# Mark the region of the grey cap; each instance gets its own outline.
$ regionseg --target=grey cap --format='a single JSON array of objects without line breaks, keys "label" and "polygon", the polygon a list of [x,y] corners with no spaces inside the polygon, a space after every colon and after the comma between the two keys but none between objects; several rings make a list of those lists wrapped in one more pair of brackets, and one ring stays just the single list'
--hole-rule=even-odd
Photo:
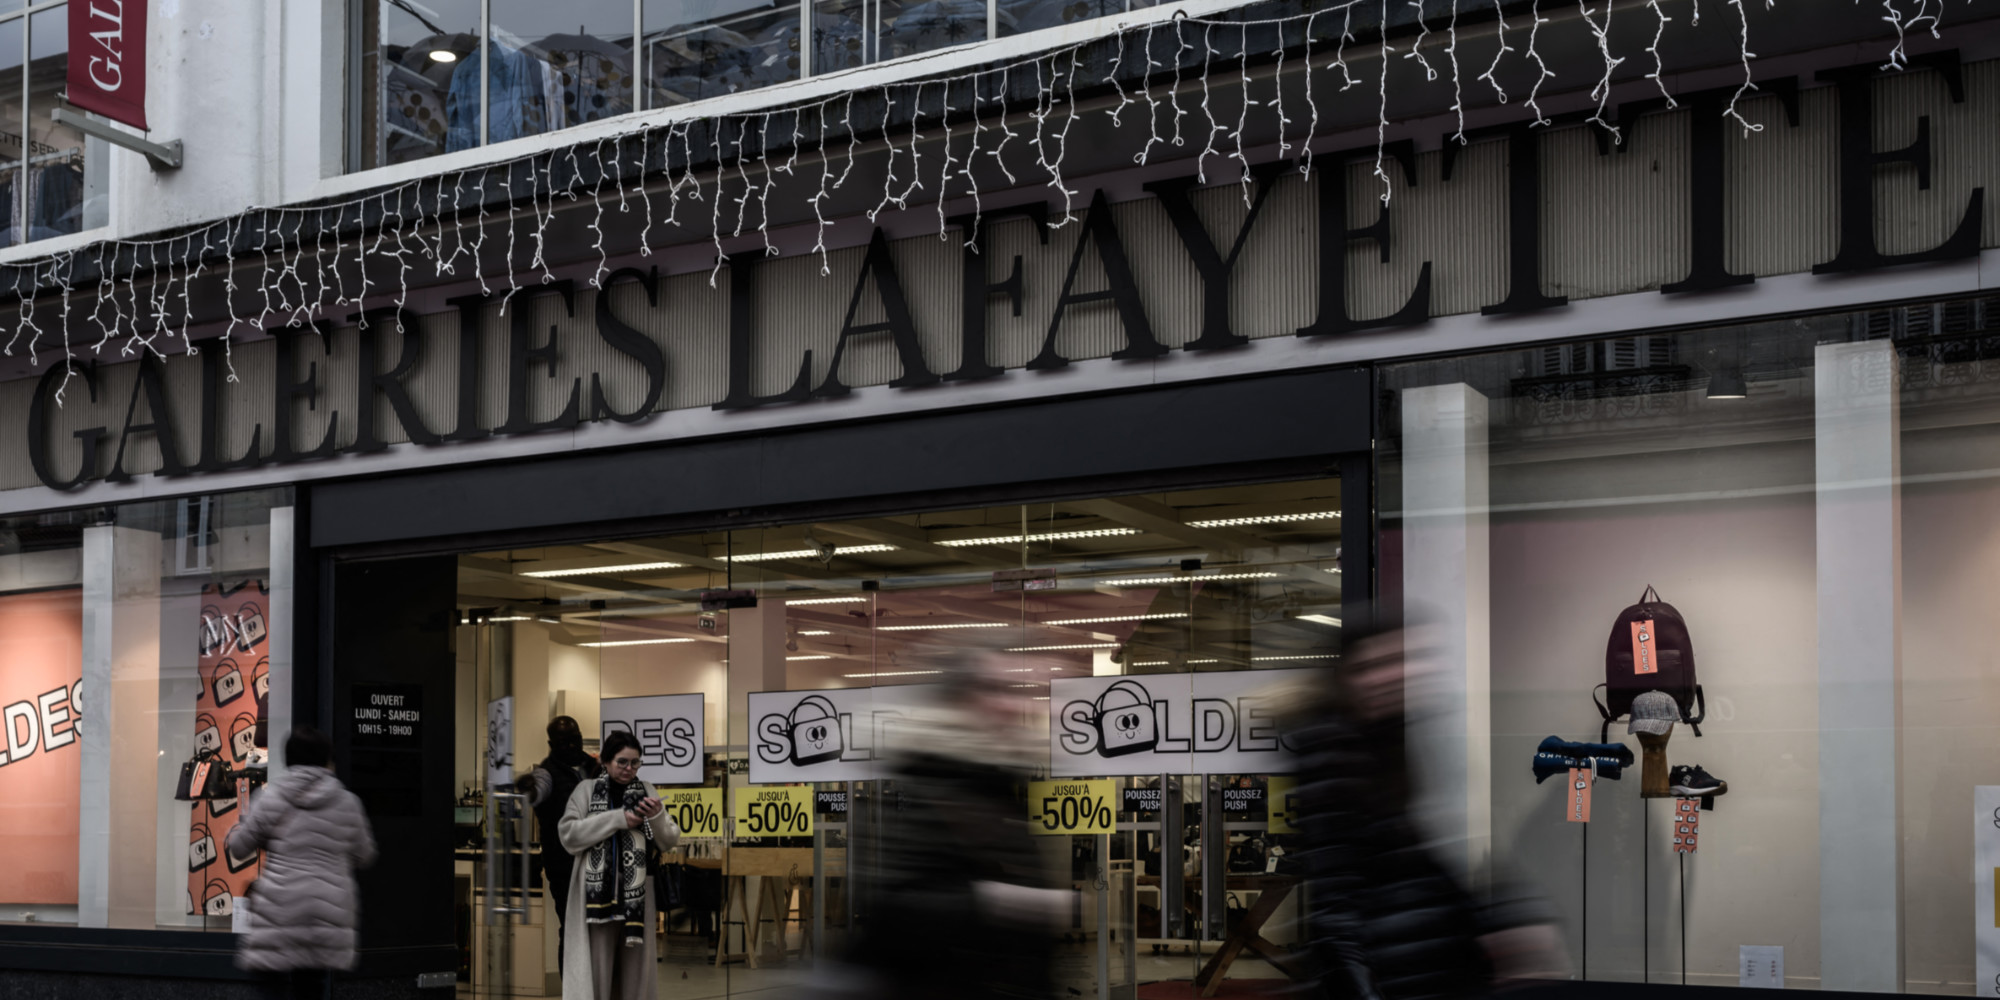
[{"label": "grey cap", "polygon": [[1631,709],[1628,734],[1647,733],[1663,735],[1670,733],[1674,723],[1680,720],[1679,708],[1672,696],[1664,692],[1655,690],[1642,693],[1635,698]]}]

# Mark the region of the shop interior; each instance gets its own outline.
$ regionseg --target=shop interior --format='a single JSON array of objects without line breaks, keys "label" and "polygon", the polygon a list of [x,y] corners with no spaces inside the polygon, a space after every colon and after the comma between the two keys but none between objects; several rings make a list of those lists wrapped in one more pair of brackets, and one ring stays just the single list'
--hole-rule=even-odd
[{"label": "shop interior", "polygon": [[[838,957],[869,896],[870,846],[894,817],[893,780],[818,783],[810,835],[757,836],[737,823],[736,801],[749,791],[749,693],[921,685],[938,673],[936,659],[973,644],[1018,656],[1019,736],[1046,750],[1051,680],[1123,674],[1258,670],[1323,665],[1338,656],[1342,589],[1340,480],[1324,478],[475,552],[459,557],[456,645],[457,882],[462,993],[557,995],[555,914],[538,878],[540,854],[554,843],[488,777],[492,703],[512,697],[505,727],[515,773],[526,773],[546,752],[545,724],[556,714],[577,719],[592,753],[620,699],[697,694],[701,700],[701,782],[659,786],[670,802],[686,801],[683,842],[662,860],[677,887],[656,928],[660,996],[691,998],[746,994],[802,982],[819,961]],[[1036,837],[1053,884],[1075,894],[1054,973],[1071,996],[1186,996],[1197,978],[1282,980],[1285,974],[1253,949],[1222,947],[1255,911],[1253,937],[1282,944],[1296,939],[1294,879],[1270,875],[1289,828],[1266,804],[1270,775],[1120,776],[1120,787],[1164,789],[1159,797],[1122,799],[1113,834]]]}]

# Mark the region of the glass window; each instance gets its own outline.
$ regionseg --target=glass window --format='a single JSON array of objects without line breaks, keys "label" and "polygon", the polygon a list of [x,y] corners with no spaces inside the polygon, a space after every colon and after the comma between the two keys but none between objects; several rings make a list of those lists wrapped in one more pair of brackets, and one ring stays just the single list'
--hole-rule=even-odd
[{"label": "glass window", "polygon": [[68,126],[55,124],[52,114],[67,86],[68,7],[36,11],[29,20],[30,44],[27,77],[29,117],[26,170],[20,186],[25,240],[33,240],[100,227],[109,222],[105,195],[104,144]]},{"label": "glass window", "polygon": [[491,0],[487,80],[489,117],[486,142],[494,142],[566,128],[633,111],[633,33],[635,14],[631,0],[576,0],[555,6],[540,0]]},{"label": "glass window", "polygon": [[802,68],[799,34],[800,18],[798,2],[780,3],[769,0],[645,0],[643,10],[646,107],[667,107],[799,78]]},{"label": "glass window", "polygon": [[23,166],[30,153],[24,88],[20,84],[25,63],[26,19],[0,20],[0,213],[4,213],[4,235],[0,235],[0,246],[11,246],[22,242]]},{"label": "glass window", "polygon": [[[229,851],[228,833],[247,811],[241,792],[260,787],[266,772],[273,638],[283,638],[287,624],[273,618],[271,552],[291,540],[271,537],[271,510],[290,502],[287,490],[151,502],[0,520],[0,743],[8,765],[0,769],[0,847],[11,861],[0,877],[0,922],[81,923],[87,926],[229,930],[235,903],[259,873],[259,856]],[[86,615],[95,625],[87,640],[82,629]]]},{"label": "glass window", "polygon": [[480,0],[387,0],[364,4],[364,30],[381,43],[364,54],[361,77],[367,84],[362,88],[365,160],[367,166],[401,163],[479,145],[479,82],[476,53],[482,15]]}]

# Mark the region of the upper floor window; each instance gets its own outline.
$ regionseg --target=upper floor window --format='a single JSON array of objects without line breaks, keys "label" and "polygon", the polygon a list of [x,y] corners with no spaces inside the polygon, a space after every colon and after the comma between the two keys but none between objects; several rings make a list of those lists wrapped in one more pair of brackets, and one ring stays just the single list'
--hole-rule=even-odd
[{"label": "upper floor window", "polygon": [[1156,0],[809,0],[567,0],[351,0],[349,169],[367,169],[552,131],[628,112],[663,108],[907,55],[1117,13]]},{"label": "upper floor window", "polygon": [[68,60],[68,6],[64,3],[27,4],[20,0],[0,0],[0,248],[107,225],[106,145],[54,120],[51,112],[61,101],[66,84]]}]

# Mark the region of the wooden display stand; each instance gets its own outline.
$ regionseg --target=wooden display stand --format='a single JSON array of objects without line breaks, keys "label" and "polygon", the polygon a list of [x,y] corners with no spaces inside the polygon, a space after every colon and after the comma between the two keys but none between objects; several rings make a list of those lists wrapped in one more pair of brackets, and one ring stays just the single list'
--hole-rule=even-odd
[{"label": "wooden display stand", "polygon": [[[759,968],[763,961],[810,953],[812,945],[813,848],[729,848],[722,862],[724,893],[715,962],[718,967],[729,961],[743,961],[751,968]],[[829,877],[845,876],[845,849],[824,850],[825,874]],[[727,941],[731,923],[743,927],[743,952],[728,952]],[[795,920],[802,928],[797,948],[791,946],[785,924]],[[776,935],[767,941],[765,924],[773,926]],[[740,911],[741,920],[730,919]]]}]

